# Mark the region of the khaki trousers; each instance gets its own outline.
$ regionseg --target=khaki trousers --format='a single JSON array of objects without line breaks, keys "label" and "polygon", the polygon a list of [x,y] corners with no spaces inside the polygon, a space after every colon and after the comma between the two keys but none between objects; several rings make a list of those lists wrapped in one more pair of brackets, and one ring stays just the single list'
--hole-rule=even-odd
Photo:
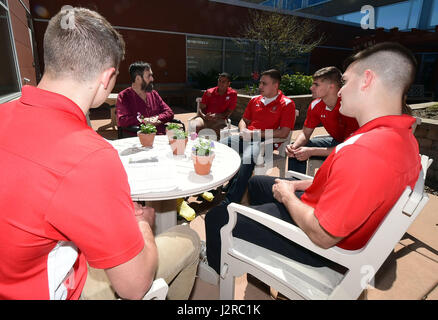
[{"label": "khaki trousers", "polygon": [[[169,286],[167,299],[172,300],[188,300],[193,287],[199,262],[200,246],[200,239],[197,233],[187,225],[182,226],[176,226],[157,236],[155,239],[158,251],[159,259],[158,267],[155,278],[163,278]],[[96,269],[89,266],[87,279],[81,297],[82,300],[111,300],[116,299],[116,295],[103,269]]]}]

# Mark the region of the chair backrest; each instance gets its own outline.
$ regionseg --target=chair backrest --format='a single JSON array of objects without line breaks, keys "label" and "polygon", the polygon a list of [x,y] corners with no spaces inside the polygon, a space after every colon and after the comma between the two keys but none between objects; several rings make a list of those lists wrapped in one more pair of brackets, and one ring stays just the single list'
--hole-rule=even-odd
[{"label": "chair backrest", "polygon": [[197,99],[196,97],[197,111],[197,115],[200,115],[200,104],[202,101],[202,97],[198,97]]}]

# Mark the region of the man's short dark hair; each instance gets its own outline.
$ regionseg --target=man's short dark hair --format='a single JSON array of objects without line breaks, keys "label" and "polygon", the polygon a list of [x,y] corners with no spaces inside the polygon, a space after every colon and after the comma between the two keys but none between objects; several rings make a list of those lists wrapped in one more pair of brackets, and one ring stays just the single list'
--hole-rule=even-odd
[{"label": "man's short dark hair", "polygon": [[136,82],[135,81],[137,76],[143,77],[144,72],[146,71],[150,71],[151,69],[151,65],[148,63],[140,61],[139,61],[132,63],[129,68],[129,71],[132,83]]},{"label": "man's short dark hair", "polygon": [[223,77],[228,79],[228,82],[231,82],[232,80],[232,78],[230,74],[225,72],[219,74],[219,78]]},{"label": "man's short dark hair", "polygon": [[125,43],[122,37],[111,25],[107,20],[98,13],[84,8],[75,8],[69,7],[62,10],[58,13],[50,20],[44,36],[44,56],[45,70],[56,78],[69,77],[79,81],[86,81],[95,77],[101,72],[108,68],[114,67],[118,69],[120,62],[124,59],[125,51]]},{"label": "man's short dark hair", "polygon": [[393,42],[383,42],[368,48],[348,58],[345,63],[345,68],[347,68],[354,63],[356,72],[361,73],[368,69],[370,69],[380,76],[385,86],[390,90],[399,90],[403,96],[405,96],[414,80],[416,74],[417,62],[412,52],[400,44]]},{"label": "man's short dark hair", "polygon": [[281,75],[280,71],[279,71],[275,69],[271,69],[266,71],[265,71],[260,75],[262,76],[266,76],[264,75],[271,77],[274,81],[274,83],[280,83],[281,81]]},{"label": "man's short dark hair", "polygon": [[333,66],[328,66],[330,67],[326,67],[319,70],[314,73],[313,78],[315,80],[319,79],[322,80],[326,80],[330,82],[331,83],[336,84],[340,89],[342,86],[342,75],[341,71],[337,68]]}]

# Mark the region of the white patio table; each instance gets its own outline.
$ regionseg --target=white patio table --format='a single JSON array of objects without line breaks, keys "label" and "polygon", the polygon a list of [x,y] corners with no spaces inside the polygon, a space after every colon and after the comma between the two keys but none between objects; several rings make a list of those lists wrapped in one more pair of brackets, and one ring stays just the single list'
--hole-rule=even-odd
[{"label": "white patio table", "polygon": [[201,176],[195,173],[191,155],[191,151],[194,141],[189,139],[184,155],[178,156],[173,155],[167,136],[155,136],[154,144],[152,148],[141,147],[138,137],[109,141],[118,152],[128,176],[132,199],[136,201],[144,201],[156,210],[155,235],[159,234],[177,224],[176,199],[199,194],[222,185],[236,174],[241,164],[241,159],[237,152],[225,145],[215,141],[215,158],[209,175]]}]

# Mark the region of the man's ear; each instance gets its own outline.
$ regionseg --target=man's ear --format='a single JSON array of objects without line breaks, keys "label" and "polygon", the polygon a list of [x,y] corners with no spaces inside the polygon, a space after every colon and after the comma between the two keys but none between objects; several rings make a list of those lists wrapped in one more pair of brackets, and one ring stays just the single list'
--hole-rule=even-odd
[{"label": "man's ear", "polygon": [[104,71],[101,76],[101,84],[103,85],[104,89],[107,89],[113,76],[115,77],[116,75],[116,70],[113,66],[112,68],[109,68]]},{"label": "man's ear", "polygon": [[374,82],[376,78],[376,74],[372,70],[368,69],[366,70],[365,70],[363,74],[363,78],[361,84],[361,89],[363,90],[367,90]]}]

